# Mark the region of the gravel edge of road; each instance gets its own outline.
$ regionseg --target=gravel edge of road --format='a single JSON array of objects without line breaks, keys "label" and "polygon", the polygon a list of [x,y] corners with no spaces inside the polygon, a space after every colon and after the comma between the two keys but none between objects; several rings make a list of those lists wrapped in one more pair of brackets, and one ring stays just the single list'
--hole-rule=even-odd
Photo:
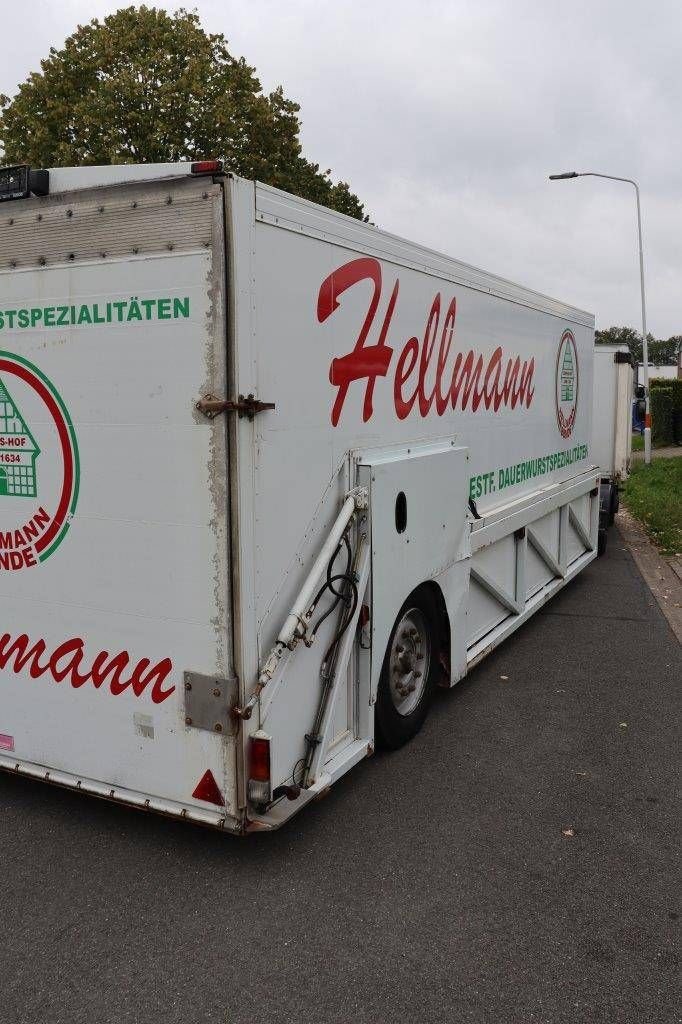
[{"label": "gravel edge of road", "polygon": [[649,538],[643,528],[627,509],[621,507],[616,518],[616,524],[619,534],[632,556],[644,579],[660,607],[679,643],[682,644],[682,581],[679,576],[677,567],[672,565],[674,559],[661,555]]}]

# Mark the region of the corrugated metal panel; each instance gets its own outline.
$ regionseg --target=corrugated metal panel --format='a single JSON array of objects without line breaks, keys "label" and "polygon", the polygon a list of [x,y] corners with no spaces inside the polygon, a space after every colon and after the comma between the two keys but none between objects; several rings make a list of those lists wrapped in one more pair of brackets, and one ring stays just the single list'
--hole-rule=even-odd
[{"label": "corrugated metal panel", "polygon": [[6,204],[0,207],[0,269],[23,268],[174,251],[187,251],[211,247],[213,233],[212,200],[221,187],[206,179],[188,179],[173,182],[126,185],[86,191],[67,196],[63,194]]}]

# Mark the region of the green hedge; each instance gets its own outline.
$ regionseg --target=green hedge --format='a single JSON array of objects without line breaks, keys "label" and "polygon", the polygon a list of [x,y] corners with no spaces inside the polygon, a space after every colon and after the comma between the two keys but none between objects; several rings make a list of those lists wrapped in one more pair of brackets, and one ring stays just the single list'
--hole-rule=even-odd
[{"label": "green hedge", "polygon": [[676,410],[682,410],[682,379],[671,379],[655,378],[650,380],[650,392],[653,403],[654,392],[662,390],[670,390],[672,397],[672,407]]},{"label": "green hedge", "polygon": [[673,444],[673,388],[656,386],[651,388],[652,441],[656,444]]}]

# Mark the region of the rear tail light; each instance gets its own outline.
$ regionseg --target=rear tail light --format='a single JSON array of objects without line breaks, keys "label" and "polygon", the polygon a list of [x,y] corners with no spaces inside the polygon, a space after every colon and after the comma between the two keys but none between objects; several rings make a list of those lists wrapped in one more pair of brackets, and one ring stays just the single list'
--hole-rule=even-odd
[{"label": "rear tail light", "polygon": [[265,807],[271,802],[270,751],[270,736],[259,730],[249,740],[248,800],[258,807]]},{"label": "rear tail light", "polygon": [[222,173],[223,169],[223,164],[222,160],[205,160],[191,163],[191,175],[204,175],[218,173]]}]

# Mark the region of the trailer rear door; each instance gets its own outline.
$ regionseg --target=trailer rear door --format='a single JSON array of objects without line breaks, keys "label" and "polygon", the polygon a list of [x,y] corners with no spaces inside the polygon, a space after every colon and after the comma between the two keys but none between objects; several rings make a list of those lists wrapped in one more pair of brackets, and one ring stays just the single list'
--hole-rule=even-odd
[{"label": "trailer rear door", "polygon": [[152,806],[173,811],[182,805],[224,815],[235,809],[235,755],[228,725],[221,731],[186,724],[185,671],[223,683],[232,676],[229,600],[225,417],[208,420],[194,408],[202,394],[224,395],[226,384],[225,278],[222,188],[208,179],[186,179],[173,182],[125,185],[6,204],[0,209],[0,554],[0,756],[3,766],[35,765],[55,779],[68,772],[86,789],[97,782],[123,800],[132,792],[150,797]]}]

